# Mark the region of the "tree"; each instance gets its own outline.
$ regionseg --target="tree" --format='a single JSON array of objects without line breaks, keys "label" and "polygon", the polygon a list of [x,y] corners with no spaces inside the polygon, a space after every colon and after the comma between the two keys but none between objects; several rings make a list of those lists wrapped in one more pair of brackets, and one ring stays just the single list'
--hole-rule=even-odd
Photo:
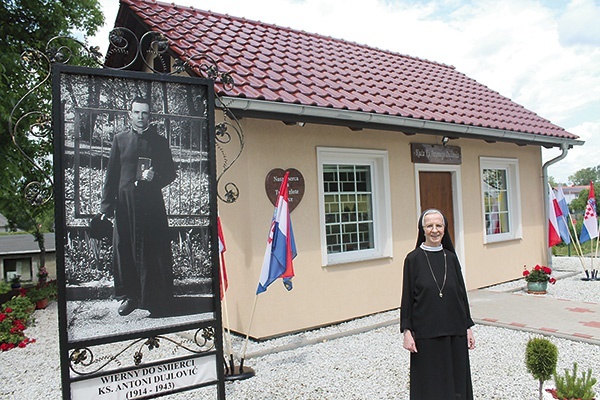
[{"label": "tree", "polygon": [[543,400],[543,385],[544,381],[549,380],[555,372],[558,358],[558,350],[556,346],[548,340],[543,338],[533,338],[528,341],[526,348],[526,357],[525,361],[527,369],[539,383],[539,399]]},{"label": "tree", "polygon": [[[19,227],[33,234],[42,254],[42,266],[45,252],[43,232],[53,228],[53,205],[51,200],[45,201],[51,196],[52,156],[52,141],[49,120],[45,115],[50,115],[51,103],[51,90],[48,84],[42,86],[29,93],[39,81],[48,75],[49,66],[34,58],[29,58],[31,68],[24,68],[22,54],[29,49],[45,51],[47,44],[52,37],[68,35],[76,29],[88,36],[94,34],[105,21],[98,0],[74,0],[66,1],[44,0],[5,0],[0,3],[0,36],[2,50],[0,54],[0,137],[0,213],[4,214],[10,225]],[[41,186],[32,186],[29,182],[40,182]]]},{"label": "tree", "polygon": [[[576,213],[580,214],[584,212],[585,210],[589,195],[589,189],[584,189],[579,193],[577,198],[573,199],[569,205],[572,210]],[[598,204],[598,198],[600,187],[600,181],[598,184],[594,183],[594,192],[596,200],[596,204]],[[589,180],[588,183],[589,186]]]},{"label": "tree", "polygon": [[569,181],[578,186],[583,185],[588,185],[590,181],[597,182],[600,178],[600,165],[597,166],[585,168],[577,171],[572,175],[569,176]]}]

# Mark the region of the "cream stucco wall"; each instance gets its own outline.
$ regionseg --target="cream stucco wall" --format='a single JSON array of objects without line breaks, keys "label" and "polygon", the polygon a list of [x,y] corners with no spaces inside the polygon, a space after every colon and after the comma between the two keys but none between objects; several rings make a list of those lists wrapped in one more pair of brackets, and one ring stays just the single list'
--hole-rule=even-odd
[{"label": "cream stucco wall", "polygon": [[[347,128],[312,124],[287,126],[280,121],[245,118],[241,121],[245,136],[245,149],[239,160],[221,180],[222,185],[231,180],[240,188],[240,199],[232,204],[218,203],[227,245],[226,259],[229,278],[227,301],[230,327],[235,331],[247,333],[254,301],[256,297],[256,310],[250,333],[252,337],[263,338],[319,326],[399,307],[402,281],[402,267],[405,254],[414,247],[418,214],[415,179],[415,167],[410,158],[410,142],[435,143],[437,137],[426,135],[407,136],[401,133],[369,130],[353,131]],[[462,148],[461,184],[463,213],[462,218],[466,279],[470,289],[518,278],[524,265],[545,262],[541,172],[541,150],[536,147],[519,147],[513,144],[487,143],[483,141],[460,139],[450,143]],[[320,217],[318,203],[316,146],[388,150],[392,210],[393,257],[325,267],[321,265]],[[294,263],[296,275],[293,290],[287,293],[279,279],[257,298],[255,293],[264,254],[273,208],[265,193],[265,176],[273,168],[296,168],[304,175],[305,193],[301,202],[291,215],[298,253]],[[523,239],[491,245],[483,245],[483,231],[479,158],[485,156],[518,158],[521,188]]]}]

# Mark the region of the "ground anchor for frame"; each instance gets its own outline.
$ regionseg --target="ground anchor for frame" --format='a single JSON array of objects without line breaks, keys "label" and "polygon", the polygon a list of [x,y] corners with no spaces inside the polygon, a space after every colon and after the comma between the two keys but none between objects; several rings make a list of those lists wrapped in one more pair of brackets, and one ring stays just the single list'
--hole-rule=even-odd
[{"label": "ground anchor for frame", "polygon": [[600,270],[594,269],[590,270],[592,271],[586,270],[585,271],[586,276],[585,278],[581,278],[581,280],[586,281],[595,281],[600,280],[599,271]]},{"label": "ground anchor for frame", "polygon": [[233,356],[230,356],[229,363],[225,362],[225,380],[227,381],[244,380],[255,376],[255,372],[253,368],[243,365],[244,361],[243,357],[240,361],[240,365],[236,366],[234,361]]}]

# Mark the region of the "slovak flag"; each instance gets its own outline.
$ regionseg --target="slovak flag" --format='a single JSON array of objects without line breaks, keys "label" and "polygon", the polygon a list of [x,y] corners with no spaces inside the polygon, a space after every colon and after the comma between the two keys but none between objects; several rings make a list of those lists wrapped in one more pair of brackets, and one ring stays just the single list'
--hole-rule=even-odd
[{"label": "slovak flag", "polygon": [[556,196],[556,201],[560,210],[560,215],[557,211],[557,218],[559,233],[562,239],[565,244],[570,244],[571,241],[567,222],[567,218],[569,215],[569,211],[567,203],[562,188],[562,186],[558,186]]},{"label": "slovak flag", "polygon": [[228,281],[226,268],[224,256],[226,249],[221,223],[220,216],[217,216],[218,243],[219,245],[220,270],[220,295],[221,301],[225,293],[228,288]]},{"label": "slovak flag", "polygon": [[596,209],[596,205],[593,182],[590,181],[590,186],[588,199],[585,211],[581,234],[580,237],[580,243],[583,243],[587,241],[598,237],[598,225]]},{"label": "slovak flag", "polygon": [[271,225],[264,258],[260,277],[256,293],[257,295],[265,291],[270,284],[281,277],[287,290],[291,290],[292,286],[291,279],[294,275],[293,263],[292,261],[297,255],[289,209],[288,198],[288,182],[289,172],[286,172],[283,179],[280,187],[277,201]]},{"label": "slovak flag", "polygon": [[548,242],[549,247],[559,244],[561,241],[561,237],[559,233],[557,218],[558,213],[562,214],[558,205],[554,192],[549,185],[549,227],[548,231],[549,233]]}]

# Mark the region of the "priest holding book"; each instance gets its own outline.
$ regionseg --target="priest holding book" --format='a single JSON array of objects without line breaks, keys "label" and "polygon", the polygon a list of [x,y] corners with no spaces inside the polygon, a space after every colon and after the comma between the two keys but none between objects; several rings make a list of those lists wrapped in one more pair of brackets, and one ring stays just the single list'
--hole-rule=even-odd
[{"label": "priest holding book", "polygon": [[158,134],[155,127],[150,124],[150,100],[138,97],[133,100],[129,114],[132,126],[114,136],[105,178],[100,212],[103,218],[114,217],[113,248],[113,265],[115,297],[122,302],[117,312],[122,316],[128,315],[138,308],[150,311],[152,316],[158,317],[168,315],[173,295],[173,277],[171,244],[168,233],[168,224],[162,189],[176,179],[176,171],[167,139]]}]

